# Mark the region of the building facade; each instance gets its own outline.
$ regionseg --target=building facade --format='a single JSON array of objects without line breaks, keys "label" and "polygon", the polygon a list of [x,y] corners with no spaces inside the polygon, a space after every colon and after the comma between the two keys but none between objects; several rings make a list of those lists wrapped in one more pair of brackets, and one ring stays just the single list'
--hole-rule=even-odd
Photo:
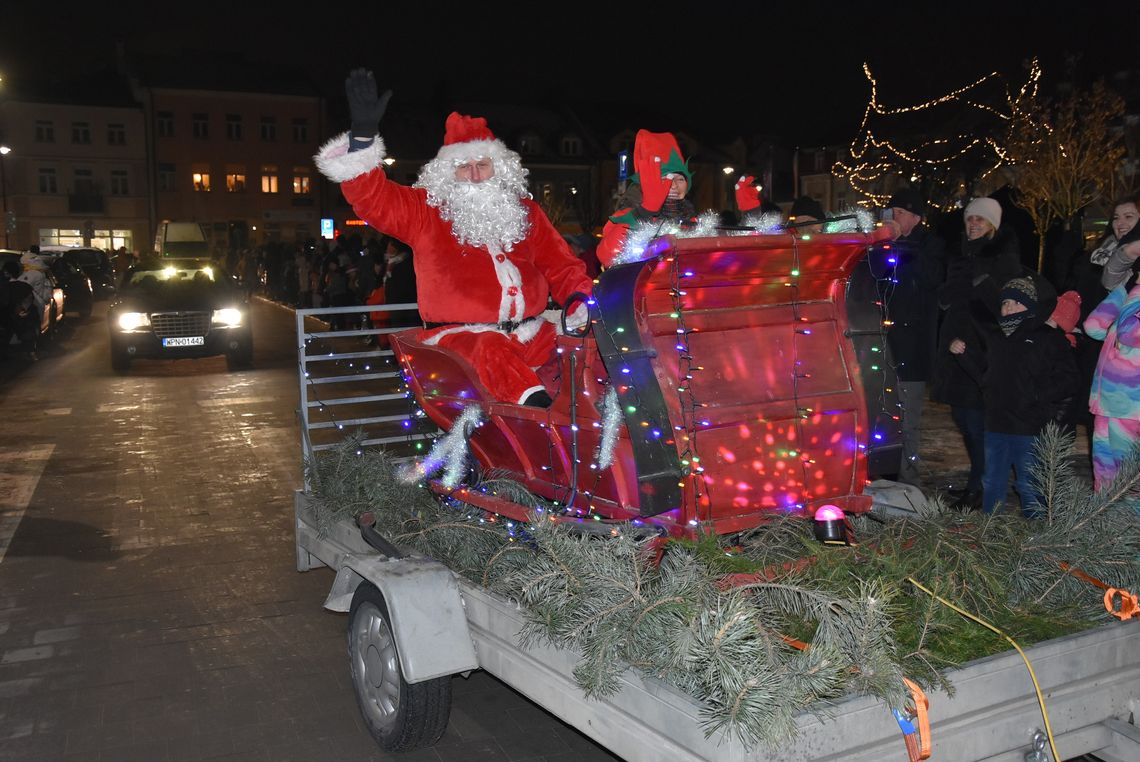
[{"label": "building facade", "polygon": [[198,90],[152,87],[139,92],[151,129],[152,151],[151,170],[154,181],[153,219],[202,222],[216,251],[232,251],[272,241],[302,241],[319,236],[323,184],[319,183],[312,158],[318,148],[324,127],[322,98],[311,96]]},{"label": "building facade", "polygon": [[0,157],[0,183],[6,212],[10,212],[5,238],[6,248],[26,249],[30,245],[88,245],[106,249],[147,249],[151,232],[148,206],[150,193],[144,112],[136,106],[112,106],[38,102],[30,100],[6,99],[0,102],[0,144],[10,150]]}]

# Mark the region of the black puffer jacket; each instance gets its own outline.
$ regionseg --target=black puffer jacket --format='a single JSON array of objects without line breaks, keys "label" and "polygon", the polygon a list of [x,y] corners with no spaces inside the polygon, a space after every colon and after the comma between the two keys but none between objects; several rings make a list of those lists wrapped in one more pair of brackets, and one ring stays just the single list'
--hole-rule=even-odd
[{"label": "black puffer jacket", "polygon": [[975,315],[997,315],[1000,308],[998,298],[1002,285],[1021,274],[1020,251],[1016,235],[1011,228],[1001,227],[992,238],[967,239],[963,236],[958,254],[948,260],[946,281],[938,293],[938,303],[943,312],[933,376],[931,380],[931,399],[951,405],[979,409],[984,407],[980,383],[961,366],[960,357],[949,352],[950,343],[956,338],[962,339],[969,346],[980,346],[981,338],[977,331]]},{"label": "black puffer jacket", "polygon": [[975,313],[977,331],[984,346],[967,344],[967,352],[959,357],[961,364],[982,387],[985,412],[985,428],[987,432],[1033,436],[1039,434],[1049,421],[1060,422],[1071,399],[1080,384],[1075,353],[1062,331],[1045,323],[1058,303],[1053,286],[1035,271],[1025,269],[1020,276],[1034,280],[1038,293],[1038,308],[1008,336],[1003,333],[994,314]]}]

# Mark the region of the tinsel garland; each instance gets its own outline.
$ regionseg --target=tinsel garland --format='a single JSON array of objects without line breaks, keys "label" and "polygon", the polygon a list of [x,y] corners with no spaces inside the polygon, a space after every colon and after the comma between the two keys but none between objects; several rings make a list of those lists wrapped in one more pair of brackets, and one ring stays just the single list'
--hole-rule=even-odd
[{"label": "tinsel garland", "polygon": [[877,224],[871,212],[862,207],[856,206],[847,209],[836,214],[837,219],[824,222],[824,233],[858,232],[867,233],[872,232]]},{"label": "tinsel garland", "polygon": [[[1008,644],[917,591],[907,580],[919,580],[939,595],[987,618],[1025,645],[1107,621],[1100,592],[1064,568],[1065,563],[1116,587],[1136,590],[1140,582],[1140,527],[1132,498],[1140,486],[1140,459],[1128,460],[1114,484],[1095,495],[1072,471],[1072,438],[1052,431],[1045,434],[1037,477],[1047,504],[1046,518],[1029,522],[1012,513],[989,516],[955,513],[934,499],[919,520],[851,517],[859,546],[834,548],[815,544],[803,520],[782,517],[739,537],[670,542],[656,565],[645,541],[628,534],[600,536],[575,532],[573,524],[557,522],[558,508],[536,498],[516,483],[491,479],[467,486],[536,508],[526,524],[493,518],[466,504],[400,482],[386,453],[361,448],[359,434],[309,463],[310,504],[318,523],[344,514],[344,506],[377,514],[377,526],[392,542],[437,559],[475,583],[520,603],[530,618],[524,636],[574,648],[584,655],[574,674],[586,694],[604,696],[617,688],[619,674],[631,667],[675,685],[701,703],[706,732],[728,732],[749,745],[776,745],[795,734],[795,715],[850,693],[871,694],[896,708],[903,699],[901,676],[950,690],[943,668],[1006,649]],[[744,586],[725,586],[726,574],[753,574]],[[788,644],[796,639],[811,643],[805,651]]]},{"label": "tinsel garland", "polygon": [[602,436],[600,440],[596,460],[597,467],[601,470],[609,469],[613,462],[613,457],[623,416],[620,406],[616,389],[611,386],[607,390],[602,403]]},{"label": "tinsel garland", "polygon": [[442,468],[445,472],[440,482],[449,489],[453,489],[460,483],[466,468],[468,457],[468,441],[474,429],[482,424],[483,412],[478,405],[472,404],[465,408],[453,424],[451,430],[443,437],[437,440],[427,455],[420,460],[403,465],[399,470],[398,479],[405,484],[415,483],[431,477]]},{"label": "tinsel garland", "polygon": [[[737,236],[768,235],[786,232],[784,216],[777,212],[747,212],[742,219],[742,226],[749,229],[723,229],[720,217],[716,212],[707,211],[699,215],[695,224],[689,227],[682,226],[678,221],[667,220],[657,224],[646,223],[632,227],[628,232],[622,251],[614,258],[613,265],[617,265],[641,261],[647,258],[645,252],[653,240],[665,236],[681,238],[712,237],[718,235]],[[838,213],[835,220],[823,221],[825,233],[861,232],[871,233],[876,225],[873,214],[865,208],[856,206]]]},{"label": "tinsel garland", "polygon": [[707,211],[699,215],[694,225],[686,227],[675,220],[666,220],[656,224],[646,223],[631,227],[627,234],[622,251],[615,257],[611,266],[646,260],[645,251],[651,241],[664,236],[679,238],[714,237],[717,233],[717,229],[721,224],[719,215],[712,211]]}]

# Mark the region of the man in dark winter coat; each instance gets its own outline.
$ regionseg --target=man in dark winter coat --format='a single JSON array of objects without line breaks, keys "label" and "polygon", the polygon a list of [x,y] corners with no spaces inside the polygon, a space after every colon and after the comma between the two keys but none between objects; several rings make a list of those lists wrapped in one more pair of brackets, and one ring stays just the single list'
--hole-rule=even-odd
[{"label": "man in dark winter coat", "polygon": [[939,291],[939,307],[944,310],[931,390],[931,399],[950,405],[952,418],[962,434],[970,463],[970,471],[965,488],[952,493],[960,507],[980,508],[982,500],[982,479],[984,471],[984,404],[980,382],[963,367],[959,356],[949,350],[955,339],[979,347],[980,340],[972,313],[978,307],[993,315],[998,309],[998,295],[1003,284],[1021,273],[1019,245],[1013,230],[1001,225],[1001,208],[996,200],[981,197],[970,202],[965,211],[965,231],[959,253],[948,258],[946,282]]},{"label": "man in dark winter coat", "polygon": [[1079,387],[1079,374],[1071,347],[1064,334],[1046,323],[1057,304],[1056,294],[1051,285],[1037,273],[1026,269],[1022,276],[1008,280],[1001,289],[998,317],[982,321],[978,328],[982,343],[971,346],[960,340],[953,342],[949,350],[961,358],[963,367],[982,385],[985,411],[985,462],[983,511],[990,514],[1006,497],[1010,467],[1015,471],[1015,485],[1025,518],[1039,518],[1043,509],[1041,496],[1033,483],[1030,473],[1036,460],[1034,442],[1049,422],[1058,422],[1062,416],[1066,402]]},{"label": "man in dark winter coat", "polygon": [[7,357],[13,337],[20,342],[21,348],[26,351],[35,359],[40,323],[38,312],[35,308],[34,291],[31,285],[19,279],[21,272],[21,264],[10,260],[5,262],[0,270],[0,359]]},{"label": "man in dark winter coat", "polygon": [[931,376],[937,339],[937,304],[931,296],[943,282],[945,273],[945,243],[923,223],[926,203],[918,190],[904,188],[896,192],[887,203],[898,235],[892,246],[895,262],[894,277],[897,282],[887,307],[888,315],[892,323],[886,337],[897,373],[902,416],[903,456],[898,478],[901,482],[922,486],[917,462],[920,454],[920,427],[927,382]]}]

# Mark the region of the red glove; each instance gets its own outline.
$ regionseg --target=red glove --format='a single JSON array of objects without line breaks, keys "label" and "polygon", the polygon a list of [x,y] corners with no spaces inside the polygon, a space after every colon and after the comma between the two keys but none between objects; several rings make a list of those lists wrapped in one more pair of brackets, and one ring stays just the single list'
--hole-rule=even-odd
[{"label": "red glove", "polygon": [[753,184],[755,180],[755,176],[744,176],[739,179],[735,185],[735,196],[738,207],[741,212],[747,212],[757,208],[761,205],[759,189]]},{"label": "red glove", "polygon": [[672,185],[672,181],[660,175],[660,163],[651,159],[647,169],[639,173],[639,179],[642,191],[642,199],[641,206],[648,211],[656,213],[661,209],[667,197]]}]

